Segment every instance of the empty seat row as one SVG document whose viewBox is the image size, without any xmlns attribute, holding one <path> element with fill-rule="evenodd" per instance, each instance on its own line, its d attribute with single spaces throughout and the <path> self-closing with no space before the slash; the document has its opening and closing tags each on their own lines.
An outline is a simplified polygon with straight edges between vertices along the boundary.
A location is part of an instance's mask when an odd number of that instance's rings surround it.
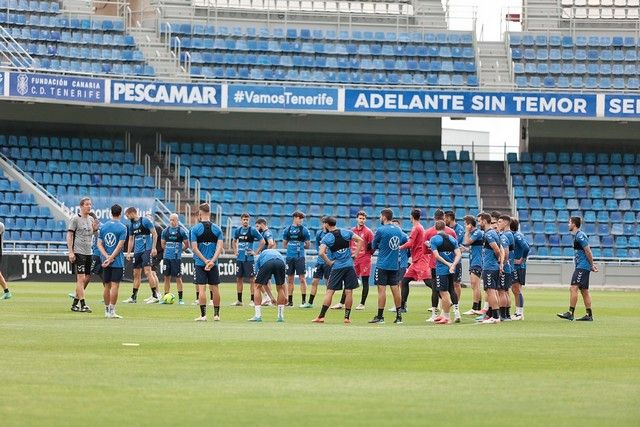
<svg viewBox="0 0 640 427">
<path fill-rule="evenodd" d="M 588 7 L 590 8 L 579 7 L 567 8 L 569 7 L 562 8 L 561 17 L 564 19 L 569 19 L 576 18 L 574 19 L 607 20 L 636 20 L 640 18 L 640 14 L 637 6 L 626 8 L 613 8 L 609 7 L 601 8 Z"/>
<path fill-rule="evenodd" d="M 297 0 L 197 0 L 197 4 L 205 7 L 214 8 L 224 8 L 244 10 L 250 9 L 283 13 L 334 13 L 387 15 L 396 16 L 400 15 L 407 16 L 412 16 L 414 13 L 413 5 L 409 3 L 398 2 L 390 3 L 379 1 L 372 2 L 370 1 L 349 1 Z"/>
<path fill-rule="evenodd" d="M 561 6 L 573 6 L 582 7 L 587 6 L 598 7 L 596 6 L 623 8 L 628 6 L 633 8 L 633 6 L 638 7 L 640 4 L 640 0 L 561 0 Z"/>
<path fill-rule="evenodd" d="M 630 79 L 602 77 L 600 78 L 592 77 L 588 77 L 584 79 L 581 77 L 574 77 L 570 79 L 567 77 L 560 77 L 556 78 L 552 76 L 547 76 L 543 78 L 539 76 L 533 76 L 529 77 L 523 76 L 516 76 L 515 81 L 515 85 L 522 88 L 524 87 L 539 88 L 543 87 L 548 88 L 574 88 L 597 89 L 629 89 L 634 90 L 640 88 L 640 80 L 637 78 L 628 78 Z"/>
<path fill-rule="evenodd" d="M 600 62 L 602 64 L 614 62 L 629 62 L 633 63 L 637 62 L 639 57 L 637 48 L 632 48 L 611 49 L 607 48 L 595 49 L 566 49 L 526 48 L 523 50 L 516 48 L 512 48 L 512 59 L 517 60 L 525 60 L 524 65 L 529 61 L 549 61 L 548 64 L 552 64 L 556 61 L 571 62 L 576 66 L 583 66 L 582 62 L 596 63 Z"/>
<path fill-rule="evenodd" d="M 586 36 L 554 35 L 518 33 L 509 33 L 509 40 L 511 47 L 531 47 L 535 46 L 540 47 L 547 47 L 582 48 L 607 48 L 614 47 L 618 48 L 625 47 L 631 48 L 636 47 L 640 47 L 640 37 L 628 36 Z"/>
<path fill-rule="evenodd" d="M 60 10 L 60 6 L 58 2 L 52 1 L 20 0 L 0 0 L 0 9 L 24 12 L 57 14 Z"/>
</svg>

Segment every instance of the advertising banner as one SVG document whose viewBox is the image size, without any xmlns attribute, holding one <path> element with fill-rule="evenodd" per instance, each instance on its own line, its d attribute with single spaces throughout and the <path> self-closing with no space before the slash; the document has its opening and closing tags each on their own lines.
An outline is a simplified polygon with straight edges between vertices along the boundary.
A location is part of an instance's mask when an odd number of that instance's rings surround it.
<svg viewBox="0 0 640 427">
<path fill-rule="evenodd" d="M 430 91 L 374 90 L 346 89 L 344 111 L 349 112 L 398 114 L 469 115 L 513 116 L 522 117 L 596 117 L 597 105 L 597 98 L 595 94 L 535 93 L 448 92 Z"/>
<path fill-rule="evenodd" d="M 190 84 L 112 80 L 110 102 L 112 104 L 144 105 L 162 107 L 177 107 L 200 108 L 217 109 L 221 107 L 221 85 L 215 84 Z"/>
<path fill-rule="evenodd" d="M 88 78 L 64 75 L 51 75 L 36 73 L 21 73 L 11 72 L 9 75 L 9 96 L 21 98 L 35 98 L 86 103 L 104 103 L 106 94 L 106 79 Z"/>
<path fill-rule="evenodd" d="M 263 86 L 243 85 L 229 85 L 228 90 L 228 99 L 227 104 L 228 108 L 265 109 L 270 109 L 306 111 L 338 111 L 338 89 L 332 88 L 304 87 Z"/>
<path fill-rule="evenodd" d="M 605 95 L 604 100 L 605 98 L 604 115 L 606 117 L 631 118 L 640 119 L 640 96 L 636 95 Z"/>
</svg>

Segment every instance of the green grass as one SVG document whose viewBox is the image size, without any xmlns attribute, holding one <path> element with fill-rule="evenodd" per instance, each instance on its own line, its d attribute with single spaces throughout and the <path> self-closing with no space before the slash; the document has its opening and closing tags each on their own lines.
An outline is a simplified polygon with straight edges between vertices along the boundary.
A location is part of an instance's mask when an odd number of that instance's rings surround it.
<svg viewBox="0 0 640 427">
<path fill-rule="evenodd" d="M 325 326 L 309 323 L 319 310 L 288 309 L 286 324 L 275 324 L 275 308 L 263 309 L 264 324 L 246 323 L 254 309 L 227 307 L 234 298 L 234 285 L 223 286 L 222 322 L 194 323 L 198 311 L 194 306 L 118 305 L 123 321 L 103 319 L 99 285 L 91 284 L 88 299 L 95 311 L 92 315 L 69 312 L 71 285 L 11 283 L 14 299 L 0 302 L 0 424 L 4 427 L 22 425 L 197 425 L 300 425 L 312 426 L 353 425 L 371 426 L 480 425 L 502 426 L 557 425 L 640 425 L 640 292 L 593 292 L 595 323 L 566 322 L 556 318 L 554 313 L 567 310 L 568 291 L 527 289 L 526 321 L 497 325 L 475 325 L 470 319 L 459 325 L 441 326 L 425 324 L 427 295 L 423 288 L 413 288 L 405 325 L 388 324 L 371 326 L 366 323 L 374 314 L 375 301 L 371 298 L 366 313 L 353 311 L 353 325 L 343 326 L 341 313 L 330 311 Z M 122 285 L 121 300 L 128 296 L 130 285 Z M 193 287 L 186 285 L 188 302 L 193 300 Z M 465 291 L 463 308 L 468 310 L 468 290 Z M 140 347 L 125 347 L 122 343 L 138 343 Z M 149 290 L 141 290 L 142 300 Z M 584 313 L 580 302 L 577 313 Z"/>
</svg>

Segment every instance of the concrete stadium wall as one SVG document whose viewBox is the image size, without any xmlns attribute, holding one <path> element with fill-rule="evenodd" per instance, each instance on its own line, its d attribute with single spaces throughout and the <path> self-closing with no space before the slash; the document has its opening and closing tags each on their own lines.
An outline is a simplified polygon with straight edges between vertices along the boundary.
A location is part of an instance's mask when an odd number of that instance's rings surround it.
<svg viewBox="0 0 640 427">
<path fill-rule="evenodd" d="M 527 137 L 524 144 L 521 144 L 521 151 L 538 152 L 581 151 L 604 152 L 631 152 L 636 153 L 640 152 L 640 142 L 638 136 L 640 132 L 640 122 L 608 121 L 536 120 L 523 119 L 521 125 L 527 129 Z"/>
<path fill-rule="evenodd" d="M 196 141 L 217 140 L 224 142 L 298 144 L 303 141 L 307 144 L 355 146 L 387 146 L 438 150 L 441 146 L 441 118 L 424 118 L 398 117 L 380 118 L 363 116 L 260 113 L 226 113 L 207 111 L 179 111 L 94 107 L 53 104 L 31 104 L 19 102 L 0 101 L 0 128 L 19 132 L 28 129 L 35 131 L 55 131 L 94 134 L 100 131 L 107 135 L 130 130 L 136 135 L 152 137 L 156 131 L 162 132 L 166 139 L 192 140 Z"/>
</svg>

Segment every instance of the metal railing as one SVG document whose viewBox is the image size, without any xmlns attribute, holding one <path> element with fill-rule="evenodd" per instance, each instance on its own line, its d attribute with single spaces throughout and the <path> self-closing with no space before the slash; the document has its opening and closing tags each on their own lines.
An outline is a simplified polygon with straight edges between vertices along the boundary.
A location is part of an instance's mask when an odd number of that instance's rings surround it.
<svg viewBox="0 0 640 427">
<path fill-rule="evenodd" d="M 14 169 L 22 175 L 29 183 L 35 187 L 48 198 L 49 198 L 52 203 L 58 207 L 68 216 L 72 215 L 72 211 L 62 202 L 58 199 L 52 194 L 29 174 L 17 166 L 17 164 L 0 152 L 0 158 L 10 165 Z"/>
<path fill-rule="evenodd" d="M 504 160 L 504 166 L 507 184 L 508 195 L 512 209 L 511 215 L 515 214 L 517 217 L 517 208 L 514 193 L 510 167 L 507 157 L 507 148 L 505 143 Z"/>
<path fill-rule="evenodd" d="M 479 183 L 478 170 L 476 159 L 476 156 L 474 144 L 472 141 L 471 154 L 472 166 L 473 170 L 475 183 L 475 187 L 478 203 L 479 212 L 483 212 L 483 200 L 481 196 L 481 191 Z"/>
<path fill-rule="evenodd" d="M 0 55 L 10 64 L 16 69 L 22 72 L 30 72 L 34 70 L 33 67 L 35 63 L 34 59 L 24 48 L 20 43 L 16 41 L 8 31 L 4 27 L 0 25 Z"/>
<path fill-rule="evenodd" d="M 3 245 L 3 253 L 11 253 L 24 254 L 26 250 L 30 253 L 45 254 L 67 254 L 68 250 L 66 241 L 30 241 L 22 240 L 18 241 L 12 240 L 3 240 L 2 247 Z M 44 246 L 47 248 L 38 248 L 38 246 Z"/>
</svg>

